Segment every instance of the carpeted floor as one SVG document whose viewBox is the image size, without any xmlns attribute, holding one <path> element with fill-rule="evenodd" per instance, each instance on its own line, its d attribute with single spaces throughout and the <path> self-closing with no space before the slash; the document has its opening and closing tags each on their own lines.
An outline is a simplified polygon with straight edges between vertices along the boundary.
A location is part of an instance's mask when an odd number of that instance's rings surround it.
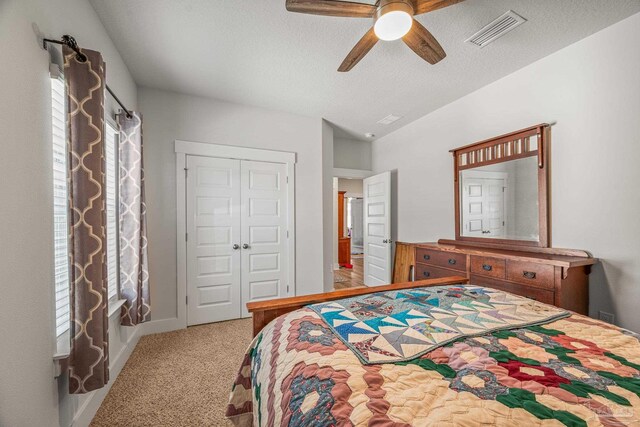
<svg viewBox="0 0 640 427">
<path fill-rule="evenodd" d="M 251 318 L 191 327 L 184 330 L 142 337 L 105 399 L 90 426 L 155 426 L 223 426 L 232 425 L 223 417 L 231 388 L 244 354 L 251 341 L 252 329 Z"/>
</svg>

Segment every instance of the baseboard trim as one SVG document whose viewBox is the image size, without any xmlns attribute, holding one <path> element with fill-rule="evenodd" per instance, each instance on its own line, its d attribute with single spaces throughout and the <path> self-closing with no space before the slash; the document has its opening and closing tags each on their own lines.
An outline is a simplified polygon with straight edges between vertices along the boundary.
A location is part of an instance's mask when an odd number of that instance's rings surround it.
<svg viewBox="0 0 640 427">
<path fill-rule="evenodd" d="M 94 392 L 77 411 L 73 421 L 72 426 L 77 427 L 89 426 L 91 422 L 116 379 L 119 375 L 128 359 L 132 353 L 138 342 L 140 337 L 140 326 L 138 326 L 132 334 L 127 343 L 115 357 L 110 368 L 110 380 L 106 386 Z"/>
<path fill-rule="evenodd" d="M 143 336 L 152 334 L 168 332 L 181 329 L 185 329 L 186 325 L 182 319 L 176 318 L 170 318 L 168 319 L 163 319 L 152 321 L 147 322 L 141 325 L 141 331 L 140 335 Z"/>
</svg>

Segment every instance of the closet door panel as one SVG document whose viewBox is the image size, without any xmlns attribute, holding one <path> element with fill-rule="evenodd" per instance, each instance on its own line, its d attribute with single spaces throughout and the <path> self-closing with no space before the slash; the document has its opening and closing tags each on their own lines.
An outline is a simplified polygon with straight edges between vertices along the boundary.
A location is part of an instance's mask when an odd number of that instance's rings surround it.
<svg viewBox="0 0 640 427">
<path fill-rule="evenodd" d="M 240 223 L 241 215 L 241 189 L 240 160 L 235 160 L 193 156 L 187 156 L 187 163 L 187 307 L 187 325 L 193 325 L 237 318 L 241 316 L 241 251 L 233 248 L 233 244 L 239 244 L 241 235 Z"/>
<path fill-rule="evenodd" d="M 241 207 L 242 272 L 241 276 L 242 286 L 242 317 L 249 317 L 246 307 L 246 302 L 283 297 L 286 293 L 287 279 L 287 170 L 286 165 L 266 162 L 242 161 L 241 166 L 242 189 L 241 194 Z"/>
</svg>

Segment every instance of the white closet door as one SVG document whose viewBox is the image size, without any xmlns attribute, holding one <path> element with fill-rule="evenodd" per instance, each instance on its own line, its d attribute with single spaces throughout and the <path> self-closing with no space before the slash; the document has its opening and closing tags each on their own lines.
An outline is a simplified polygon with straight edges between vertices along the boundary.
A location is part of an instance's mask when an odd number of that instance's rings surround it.
<svg viewBox="0 0 640 427">
<path fill-rule="evenodd" d="M 242 251 L 242 317 L 249 316 L 246 306 L 246 302 L 283 297 L 287 295 L 288 262 L 287 243 L 287 169 L 285 164 L 249 161 L 241 161 L 242 189 L 242 217 L 241 221 Z"/>
<path fill-rule="evenodd" d="M 186 208 L 187 224 L 187 324 L 193 325 L 237 318 L 241 317 L 241 278 L 240 274 L 241 256 L 240 248 L 234 250 L 234 244 L 239 245 L 241 234 L 241 192 L 240 161 L 236 160 L 191 156 L 187 156 L 187 204 Z"/>
<path fill-rule="evenodd" d="M 363 180 L 364 202 L 364 283 L 368 286 L 378 286 L 391 283 L 392 266 L 390 228 L 391 221 L 390 212 L 391 199 L 390 188 L 391 176 L 390 172 L 385 172 Z"/>
</svg>

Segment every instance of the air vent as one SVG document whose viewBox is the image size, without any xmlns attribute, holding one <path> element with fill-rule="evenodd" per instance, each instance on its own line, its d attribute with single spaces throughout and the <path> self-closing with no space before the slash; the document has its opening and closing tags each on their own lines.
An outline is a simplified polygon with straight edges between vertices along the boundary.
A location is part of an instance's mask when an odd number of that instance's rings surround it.
<svg viewBox="0 0 640 427">
<path fill-rule="evenodd" d="M 526 19 L 514 12 L 510 10 L 499 17 L 489 24 L 484 27 L 466 40 L 465 41 L 482 48 L 495 40 L 501 37 L 518 26 L 526 22 Z"/>
<path fill-rule="evenodd" d="M 377 122 L 378 124 L 387 125 L 388 125 L 402 118 L 401 116 L 389 115 L 385 117 Z"/>
</svg>

